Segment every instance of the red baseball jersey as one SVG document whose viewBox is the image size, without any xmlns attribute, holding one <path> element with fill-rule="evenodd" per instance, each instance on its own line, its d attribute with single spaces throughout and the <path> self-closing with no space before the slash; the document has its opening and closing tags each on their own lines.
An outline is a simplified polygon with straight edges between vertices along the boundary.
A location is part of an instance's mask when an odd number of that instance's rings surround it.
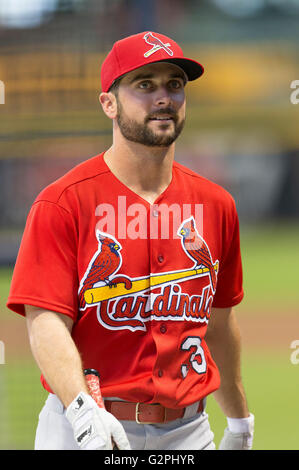
<svg viewBox="0 0 299 470">
<path fill-rule="evenodd" d="M 35 201 L 29 213 L 14 271 L 7 307 L 24 316 L 24 304 L 32 305 L 70 316 L 74 322 L 72 336 L 80 352 L 84 368 L 92 368 L 100 371 L 102 396 L 116 397 L 133 402 L 159 403 L 172 408 L 184 407 L 206 396 L 218 388 L 220 383 L 219 373 L 204 339 L 212 307 L 225 308 L 238 304 L 243 296 L 238 216 L 233 198 L 226 190 L 174 161 L 171 183 L 152 205 L 124 185 L 110 170 L 101 153 L 79 165 L 42 191 Z M 42 385 L 52 392 L 42 375 Z"/>
</svg>

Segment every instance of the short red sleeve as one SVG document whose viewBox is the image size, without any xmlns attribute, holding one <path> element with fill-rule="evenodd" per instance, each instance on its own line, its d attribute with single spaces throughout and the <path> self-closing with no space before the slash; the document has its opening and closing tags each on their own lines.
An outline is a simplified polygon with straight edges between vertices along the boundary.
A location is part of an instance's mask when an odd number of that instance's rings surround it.
<svg viewBox="0 0 299 470">
<path fill-rule="evenodd" d="M 231 214 L 227 216 L 226 222 L 224 225 L 224 234 L 223 239 L 224 245 L 223 256 L 219 268 L 216 291 L 212 306 L 218 308 L 229 308 L 240 303 L 244 296 L 243 287 L 243 283 L 242 266 L 240 246 L 239 221 L 234 202 Z"/>
<path fill-rule="evenodd" d="M 71 215 L 67 210 L 55 203 L 46 201 L 38 201 L 32 207 L 28 216 L 15 266 L 9 295 L 7 303 L 7 307 L 21 315 L 25 315 L 24 305 L 32 305 L 68 315 L 75 320 L 77 316 L 77 303 L 78 281 L 76 259 L 77 243 L 76 228 Z"/>
</svg>

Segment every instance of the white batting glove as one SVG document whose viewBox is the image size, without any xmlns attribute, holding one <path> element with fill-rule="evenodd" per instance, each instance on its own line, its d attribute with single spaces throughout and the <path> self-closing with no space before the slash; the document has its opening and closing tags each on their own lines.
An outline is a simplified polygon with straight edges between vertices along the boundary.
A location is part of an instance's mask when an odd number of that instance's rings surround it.
<svg viewBox="0 0 299 470">
<path fill-rule="evenodd" d="M 236 419 L 232 418 L 227 418 L 228 423 L 228 427 L 225 429 L 224 434 L 219 446 L 219 450 L 250 450 L 252 449 L 254 429 L 254 414 L 249 414 L 251 415 L 247 418 Z"/>
<path fill-rule="evenodd" d="M 123 427 L 121 423 L 110 413 L 103 408 L 100 408 L 90 395 L 81 391 L 66 409 L 66 417 L 70 423 L 73 429 L 75 439 L 81 450 L 112 450 L 114 442 L 119 450 L 130 450 L 130 445 Z"/>
</svg>

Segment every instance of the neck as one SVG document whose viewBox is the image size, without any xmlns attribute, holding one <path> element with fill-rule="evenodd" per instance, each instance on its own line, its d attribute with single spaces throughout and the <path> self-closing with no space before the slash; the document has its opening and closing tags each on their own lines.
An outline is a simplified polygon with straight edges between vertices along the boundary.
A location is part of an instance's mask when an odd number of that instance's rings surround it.
<svg viewBox="0 0 299 470">
<path fill-rule="evenodd" d="M 170 183 L 172 178 L 172 168 L 174 157 L 175 144 L 168 147 L 149 147 L 133 142 L 131 142 L 125 139 L 114 140 L 113 144 L 104 156 L 105 161 L 112 172 L 120 181 L 140 196 L 152 203 L 167 187 Z"/>
</svg>

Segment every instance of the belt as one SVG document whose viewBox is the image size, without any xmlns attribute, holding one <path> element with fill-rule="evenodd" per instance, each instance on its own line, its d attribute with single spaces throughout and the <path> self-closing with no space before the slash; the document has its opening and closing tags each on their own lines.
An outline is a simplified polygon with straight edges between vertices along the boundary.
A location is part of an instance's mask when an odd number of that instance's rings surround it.
<svg viewBox="0 0 299 470">
<path fill-rule="evenodd" d="M 115 416 L 119 420 L 135 421 L 139 424 L 151 424 L 166 423 L 183 417 L 185 413 L 186 408 L 174 409 L 165 407 L 160 404 L 132 403 L 133 402 L 119 401 L 105 400 L 105 404 L 106 410 Z M 196 413 L 201 413 L 204 408 L 204 400 L 200 400 Z"/>
</svg>

